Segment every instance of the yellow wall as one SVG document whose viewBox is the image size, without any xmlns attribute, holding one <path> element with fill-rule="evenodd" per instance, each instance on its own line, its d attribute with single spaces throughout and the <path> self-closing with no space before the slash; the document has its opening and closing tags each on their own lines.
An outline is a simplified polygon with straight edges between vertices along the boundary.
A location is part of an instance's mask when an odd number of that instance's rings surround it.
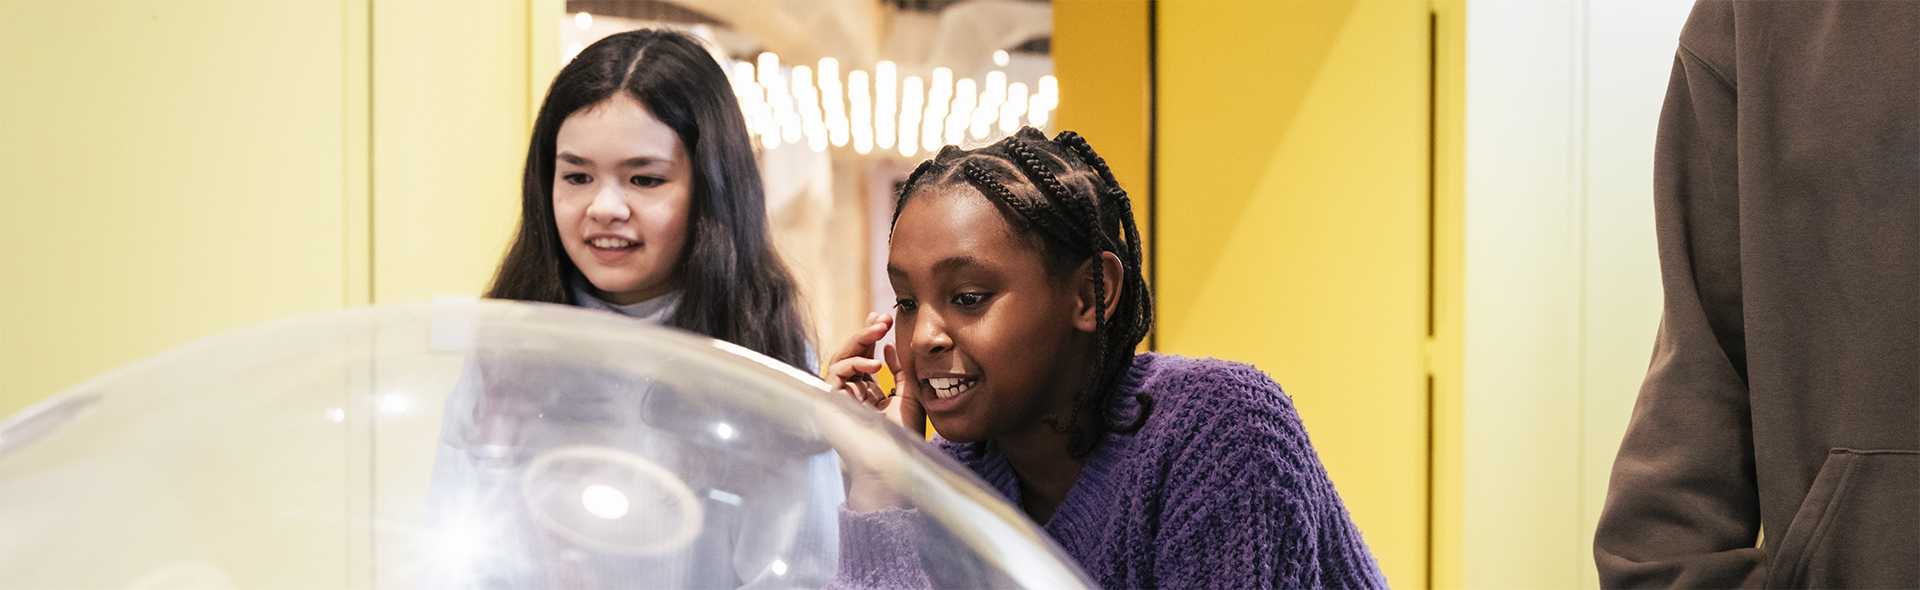
<svg viewBox="0 0 1920 590">
<path fill-rule="evenodd" d="M 1281 2 L 1185 1 L 1159 3 L 1159 343 L 1161 351 L 1246 361 L 1270 373 L 1292 395 L 1316 448 L 1367 542 L 1395 587 L 1428 585 L 1428 379 L 1424 355 L 1428 331 L 1429 5 L 1415 2 Z"/>
<path fill-rule="evenodd" d="M 8 1 L 0 2 L 0 417 L 11 414 L 86 377 L 201 336 L 276 317 L 342 306 L 480 294 L 512 229 L 531 101 L 557 66 L 553 48 L 558 23 L 531 15 L 558 15 L 558 0 L 413 1 Z"/>
<path fill-rule="evenodd" d="M 336 307 L 346 302 L 346 202 L 364 190 L 347 183 L 354 151 L 341 131 L 350 125 L 343 55 L 350 40 L 343 2 L 0 2 L 0 415 L 7 415 L 88 376 L 196 337 L 278 316 Z"/>
<path fill-rule="evenodd" d="M 558 64 L 548 52 L 544 77 L 534 81 L 532 33 L 546 33 L 544 47 L 555 47 L 562 7 L 554 6 L 534 19 L 525 1 L 406 0 L 374 2 L 373 16 L 373 302 L 424 301 L 440 295 L 469 296 L 482 293 L 504 253 L 519 215 L 521 176 L 533 113 Z"/>
<path fill-rule="evenodd" d="M 1431 588 L 1466 588 L 1461 567 L 1465 556 L 1463 512 L 1465 416 L 1464 412 L 1465 170 L 1465 0 L 1436 0 L 1431 4 L 1434 13 L 1433 100 L 1433 308 L 1433 333 L 1428 355 L 1433 386 L 1431 414 L 1431 495 L 1429 573 Z"/>
<path fill-rule="evenodd" d="M 1145 0 L 1054 0 L 1054 30 L 1051 48 L 1054 71 L 1062 89 L 1055 129 L 1074 131 L 1086 138 L 1107 163 L 1123 188 L 1128 191 L 1143 242 L 1151 244 L 1149 173 L 1150 94 L 1149 75 L 1149 2 Z"/>
</svg>

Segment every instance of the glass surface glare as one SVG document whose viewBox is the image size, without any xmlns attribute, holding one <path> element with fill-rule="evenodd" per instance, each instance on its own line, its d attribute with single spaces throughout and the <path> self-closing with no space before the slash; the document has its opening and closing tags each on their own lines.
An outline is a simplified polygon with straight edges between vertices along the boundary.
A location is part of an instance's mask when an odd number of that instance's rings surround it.
<svg viewBox="0 0 1920 590">
<path fill-rule="evenodd" d="M 0 587 L 200 588 L 705 587 L 821 587 L 836 574 L 846 465 L 877 475 L 920 511 L 917 547 L 927 577 L 941 587 L 1087 587 L 1082 575 L 1028 520 L 962 468 L 809 376 L 731 345 L 606 314 L 566 307 L 488 301 L 360 308 L 280 320 L 202 340 L 96 377 L 0 424 Z"/>
</svg>

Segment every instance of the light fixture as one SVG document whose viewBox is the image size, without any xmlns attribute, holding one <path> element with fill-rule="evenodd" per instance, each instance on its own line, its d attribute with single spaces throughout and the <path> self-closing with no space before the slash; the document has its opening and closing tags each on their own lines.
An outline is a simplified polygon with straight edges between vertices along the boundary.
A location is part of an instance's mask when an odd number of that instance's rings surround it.
<svg viewBox="0 0 1920 590">
<path fill-rule="evenodd" d="M 899 136 L 898 148 L 902 156 L 911 157 L 917 153 L 919 147 L 918 143 L 919 119 L 924 101 L 924 90 L 921 77 L 909 76 L 902 81 L 900 117 L 898 130 Z"/>
<path fill-rule="evenodd" d="M 997 70 L 989 72 L 971 121 L 970 132 L 975 139 L 985 139 L 990 132 L 993 124 L 1000 115 L 1001 104 L 1006 100 L 1006 73 Z"/>
<path fill-rule="evenodd" d="M 870 152 L 874 145 L 873 115 L 867 72 L 860 70 L 854 70 L 848 74 L 848 83 L 850 98 L 850 129 L 856 153 L 865 154 Z"/>
<path fill-rule="evenodd" d="M 922 152 L 937 152 L 942 145 L 967 145 L 970 140 L 992 140 L 1017 130 L 1023 124 L 1045 129 L 1059 105 L 1058 79 L 1052 75 L 1040 76 L 1036 83 L 1010 82 L 1006 71 L 991 70 L 979 81 L 969 78 L 955 80 L 951 68 L 933 68 L 928 76 L 899 76 L 898 66 L 892 61 L 878 61 L 872 71 L 851 70 L 842 81 L 839 59 L 822 57 L 815 68 L 799 64 L 783 70 L 776 53 L 760 53 L 753 62 L 729 61 L 730 77 L 749 131 L 767 149 L 804 141 L 814 151 L 851 144 L 856 153 L 867 154 L 876 149 L 894 149 L 907 158 Z M 1004 65 L 1010 59 L 1004 51 L 998 51 L 995 62 Z"/>
<path fill-rule="evenodd" d="M 1027 86 L 1023 83 L 1016 82 L 1008 86 L 1006 99 L 1000 108 L 999 125 L 1001 131 L 1011 133 L 1018 129 L 1020 117 L 1026 113 L 1028 97 Z"/>
<path fill-rule="evenodd" d="M 953 103 L 945 125 L 945 143 L 959 145 L 964 141 L 978 97 L 975 81 L 967 77 L 955 83 Z"/>
<path fill-rule="evenodd" d="M 922 127 L 922 147 L 931 152 L 935 152 L 941 147 L 944 134 L 944 125 L 950 101 L 954 92 L 951 69 L 942 67 L 933 70 L 931 82 L 929 87 Z"/>
<path fill-rule="evenodd" d="M 895 64 L 890 61 L 879 61 L 875 67 L 875 106 L 873 116 L 875 130 L 874 134 L 877 146 L 882 149 L 890 148 L 895 144 L 896 134 L 894 117 L 896 113 L 896 77 Z"/>
<path fill-rule="evenodd" d="M 836 59 L 829 57 L 820 60 L 817 72 L 818 86 L 821 93 L 821 105 L 824 111 L 825 123 L 828 136 L 833 146 L 843 146 L 848 143 L 850 131 L 848 118 L 845 111 L 845 103 L 842 86 L 839 77 L 838 63 Z"/>
</svg>

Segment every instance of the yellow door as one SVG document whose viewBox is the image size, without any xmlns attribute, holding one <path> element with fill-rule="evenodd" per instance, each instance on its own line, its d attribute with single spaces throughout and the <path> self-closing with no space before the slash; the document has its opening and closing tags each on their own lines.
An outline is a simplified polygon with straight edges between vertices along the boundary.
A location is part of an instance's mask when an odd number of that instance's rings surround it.
<svg viewBox="0 0 1920 590">
<path fill-rule="evenodd" d="M 1159 316 L 1153 346 L 1163 352 L 1248 362 L 1271 374 L 1293 398 L 1322 460 L 1393 587 L 1429 586 L 1432 387 L 1428 368 L 1435 315 L 1432 233 L 1449 222 L 1433 217 L 1434 8 L 1425 2 L 1259 2 L 1239 1 L 1055 2 L 1055 58 L 1062 89 L 1060 128 L 1082 130 L 1110 158 L 1150 233 Z"/>
</svg>

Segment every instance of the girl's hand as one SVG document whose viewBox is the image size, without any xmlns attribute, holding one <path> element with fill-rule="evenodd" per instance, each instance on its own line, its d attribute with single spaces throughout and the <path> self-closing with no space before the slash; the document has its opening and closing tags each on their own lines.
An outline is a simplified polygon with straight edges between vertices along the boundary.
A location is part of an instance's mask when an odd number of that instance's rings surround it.
<svg viewBox="0 0 1920 590">
<path fill-rule="evenodd" d="M 890 420 L 915 433 L 925 436 L 925 415 L 919 403 L 917 381 L 909 377 L 902 379 L 903 369 L 893 344 L 878 344 L 892 328 L 894 319 L 891 314 L 875 314 L 867 316 L 868 325 L 856 333 L 835 353 L 826 371 L 827 383 L 833 389 L 886 414 Z M 882 368 L 889 369 L 896 377 L 896 392 L 882 391 L 875 376 Z"/>
<path fill-rule="evenodd" d="M 903 372 L 897 353 L 891 344 L 878 344 L 892 328 L 894 318 L 887 314 L 870 314 L 867 318 L 868 325 L 855 334 L 835 354 L 826 372 L 829 387 L 886 414 L 889 419 L 924 438 L 924 413 L 916 397 L 917 383 L 911 379 L 898 379 Z M 838 450 L 850 477 L 846 506 L 855 512 L 866 513 L 890 507 L 906 507 L 911 505 L 907 494 L 900 490 L 898 456 L 879 449 L 866 448 L 844 435 L 858 428 L 848 417 L 828 411 L 823 416 L 825 434 Z M 884 366 L 897 376 L 898 393 L 882 391 L 874 377 Z"/>
<path fill-rule="evenodd" d="M 834 390 L 839 391 L 864 404 L 879 409 L 885 408 L 891 392 L 881 391 L 874 375 L 889 365 L 881 360 L 883 354 L 892 355 L 892 345 L 884 345 L 882 350 L 876 352 L 876 345 L 891 330 L 893 319 L 889 314 L 868 314 L 867 325 L 853 335 L 832 357 L 826 371 L 827 384 Z"/>
</svg>

